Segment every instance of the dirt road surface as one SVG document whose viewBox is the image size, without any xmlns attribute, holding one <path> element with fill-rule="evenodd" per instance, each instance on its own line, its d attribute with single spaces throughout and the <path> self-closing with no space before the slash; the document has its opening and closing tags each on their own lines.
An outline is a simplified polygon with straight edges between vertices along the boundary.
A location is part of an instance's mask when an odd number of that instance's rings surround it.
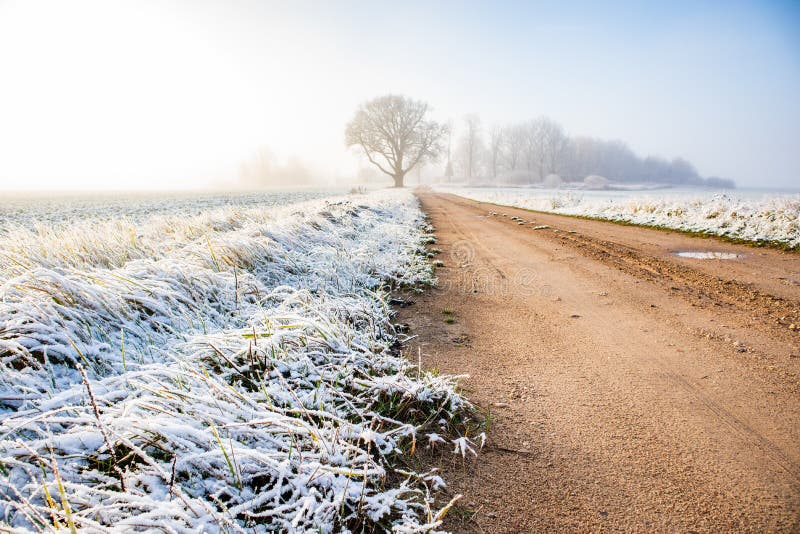
<svg viewBox="0 0 800 534">
<path fill-rule="evenodd" d="M 444 462 L 450 493 L 464 495 L 459 507 L 449 515 L 447 527 L 456 532 L 626 531 L 712 532 L 727 531 L 800 531 L 800 255 L 660 231 L 500 207 L 443 194 L 419 192 L 422 205 L 437 233 L 439 287 L 416 296 L 414 305 L 399 310 L 399 321 L 409 323 L 412 338 L 404 348 L 414 360 L 420 348 L 425 367 L 471 376 L 462 383 L 468 397 L 491 418 L 489 440 L 477 463 Z M 676 257 L 675 251 L 729 251 L 742 256 L 734 260 L 696 260 Z"/>
</svg>

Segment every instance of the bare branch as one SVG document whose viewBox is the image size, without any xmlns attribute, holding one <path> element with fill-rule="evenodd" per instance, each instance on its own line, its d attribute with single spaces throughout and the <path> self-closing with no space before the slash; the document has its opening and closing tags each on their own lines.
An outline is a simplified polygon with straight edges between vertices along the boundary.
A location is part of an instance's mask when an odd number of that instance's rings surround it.
<svg viewBox="0 0 800 534">
<path fill-rule="evenodd" d="M 364 153 L 369 161 L 382 172 L 394 178 L 395 186 L 402 187 L 405 174 L 423 160 L 434 161 L 442 151 L 440 141 L 445 131 L 444 127 L 434 121 L 425 119 L 430 110 L 427 103 L 396 95 L 386 95 L 369 101 L 361 105 L 345 129 L 345 141 L 347 146 L 359 147 Z"/>
</svg>

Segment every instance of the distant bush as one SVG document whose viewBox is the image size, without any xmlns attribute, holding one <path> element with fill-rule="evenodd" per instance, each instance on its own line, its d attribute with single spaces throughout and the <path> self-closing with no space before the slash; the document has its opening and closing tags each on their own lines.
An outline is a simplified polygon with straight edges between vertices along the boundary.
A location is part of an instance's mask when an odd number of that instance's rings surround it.
<svg viewBox="0 0 800 534">
<path fill-rule="evenodd" d="M 558 174 L 550 174 L 545 177 L 543 181 L 543 185 L 548 188 L 557 188 L 563 186 L 563 181 Z"/>
<path fill-rule="evenodd" d="M 736 187 L 734 181 L 730 179 L 715 177 L 707 177 L 704 182 L 707 187 L 726 189 L 733 189 Z"/>
<path fill-rule="evenodd" d="M 522 170 L 512 170 L 498 175 L 498 181 L 502 183 L 513 184 L 529 184 L 538 181 L 532 173 Z"/>
<path fill-rule="evenodd" d="M 608 187 L 609 181 L 604 177 L 597 175 L 589 175 L 584 178 L 583 183 L 588 189 L 605 189 Z"/>
</svg>

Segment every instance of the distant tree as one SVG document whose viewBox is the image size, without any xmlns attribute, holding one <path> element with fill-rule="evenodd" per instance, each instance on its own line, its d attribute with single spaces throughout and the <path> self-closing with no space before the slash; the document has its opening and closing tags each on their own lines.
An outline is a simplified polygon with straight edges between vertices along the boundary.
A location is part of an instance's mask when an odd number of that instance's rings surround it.
<svg viewBox="0 0 800 534">
<path fill-rule="evenodd" d="M 298 156 L 291 156 L 282 161 L 267 147 L 262 147 L 256 151 L 250 159 L 240 165 L 239 174 L 240 185 L 248 188 L 271 187 L 283 185 L 289 183 L 297 185 L 311 183 L 312 175 L 305 163 Z"/>
<path fill-rule="evenodd" d="M 481 137 L 481 124 L 479 116 L 475 114 L 470 114 L 464 117 L 465 125 L 465 129 L 462 137 L 461 148 L 463 156 L 464 168 L 464 173 L 467 179 L 472 179 L 476 172 L 480 155 L 483 148 Z"/>
<path fill-rule="evenodd" d="M 568 136 L 561 125 L 545 116 L 523 122 L 492 128 L 485 137 L 481 135 L 479 119 L 475 114 L 465 117 L 466 129 L 460 138 L 455 158 L 459 172 L 468 178 L 475 177 L 478 164 L 483 164 L 485 170 L 495 182 L 518 184 L 545 182 L 548 187 L 556 187 L 562 182 L 578 182 L 591 177 L 584 187 L 605 187 L 614 182 L 695 185 L 722 188 L 733 188 L 736 184 L 730 180 L 716 177 L 702 178 L 692 163 L 682 158 L 669 160 L 657 156 L 639 157 L 624 141 Z M 452 176 L 452 168 L 448 162 L 446 176 Z M 597 176 L 603 176 L 604 183 L 598 183 Z"/>
<path fill-rule="evenodd" d="M 358 146 L 364 153 L 369 161 L 381 171 L 393 178 L 395 187 L 403 187 L 405 175 L 424 159 L 431 161 L 437 159 L 442 150 L 441 140 L 446 128 L 438 123 L 427 118 L 430 108 L 427 103 L 396 95 L 385 95 L 366 102 L 359 107 L 353 118 L 347 125 L 345 131 L 345 142 L 348 147 Z"/>
<path fill-rule="evenodd" d="M 539 144 L 539 177 L 542 181 L 549 174 L 554 174 L 560 172 L 568 138 L 560 124 L 546 117 L 542 117 L 538 121 L 537 133 L 540 137 Z"/>
<path fill-rule="evenodd" d="M 452 161 L 448 159 L 445 170 L 445 175 L 449 183 L 450 182 L 451 182 L 454 175 L 454 171 L 452 163 Z"/>
<path fill-rule="evenodd" d="M 506 168 L 510 171 L 516 171 L 521 160 L 526 138 L 524 125 L 511 125 L 504 128 L 502 138 L 502 156 Z"/>
<path fill-rule="evenodd" d="M 537 160 L 540 152 L 539 147 L 539 143 L 538 126 L 536 120 L 532 120 L 520 126 L 523 141 L 522 148 L 522 153 L 524 160 L 525 168 L 528 172 L 529 180 L 532 180 L 534 170 L 537 166 Z"/>
<path fill-rule="evenodd" d="M 454 171 L 452 161 L 452 141 L 453 121 L 449 119 L 446 125 L 447 133 L 447 158 L 445 170 L 445 175 L 448 182 L 452 182 L 452 179 L 454 175 Z"/>
<path fill-rule="evenodd" d="M 504 129 L 498 126 L 494 126 L 490 131 L 489 142 L 489 164 L 492 178 L 496 180 L 501 162 L 504 139 Z"/>
<path fill-rule="evenodd" d="M 415 166 L 414 171 L 416 178 L 417 185 L 421 185 L 422 183 L 422 176 L 423 170 L 426 165 L 426 161 L 423 159 Z"/>
<path fill-rule="evenodd" d="M 671 170 L 670 177 L 672 183 L 685 184 L 689 184 L 693 185 L 702 183 L 702 180 L 693 164 L 682 158 L 674 158 L 671 163 Z"/>
<path fill-rule="evenodd" d="M 533 178 L 540 182 L 544 179 L 546 175 L 559 172 L 568 139 L 562 127 L 551 119 L 541 116 L 523 125 L 524 137 L 523 152 L 525 160 L 526 168 Z"/>
</svg>

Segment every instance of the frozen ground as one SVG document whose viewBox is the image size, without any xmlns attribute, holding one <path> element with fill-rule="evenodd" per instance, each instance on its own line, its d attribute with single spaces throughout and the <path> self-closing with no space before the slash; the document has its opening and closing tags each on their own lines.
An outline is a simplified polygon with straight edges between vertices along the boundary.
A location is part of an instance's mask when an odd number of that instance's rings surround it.
<svg viewBox="0 0 800 534">
<path fill-rule="evenodd" d="M 309 188 L 302 190 L 277 190 L 265 192 L 246 192 L 226 194 L 196 192 L 170 193 L 135 192 L 129 193 L 49 193 L 31 192 L 27 193 L 1 192 L 2 198 L 0 205 L 0 235 L 21 225 L 33 230 L 43 226 L 48 227 L 92 220 L 124 219 L 137 224 L 146 221 L 156 215 L 193 217 L 218 208 L 276 207 L 298 202 L 329 197 L 342 191 Z"/>
<path fill-rule="evenodd" d="M 455 392 L 455 378 L 424 373 L 390 350 L 395 338 L 387 302 L 388 288 L 430 282 L 433 275 L 422 246 L 428 237 L 416 199 L 407 191 L 385 191 L 364 195 L 302 201 L 211 202 L 199 207 L 189 201 L 148 212 L 144 206 L 100 206 L 86 219 L 79 208 L 57 209 L 31 226 L 29 212 L 5 213 L 0 251 L 0 522 L 21 530 L 80 528 L 96 531 L 165 529 L 175 532 L 358 531 L 373 528 L 410 532 L 436 531 L 443 513 L 432 508 L 432 493 L 444 483 L 435 473 L 417 473 L 396 467 L 416 448 L 442 446 L 470 455 L 477 442 L 455 433 L 468 404 Z"/>
<path fill-rule="evenodd" d="M 750 241 L 770 241 L 797 249 L 800 245 L 800 194 L 781 194 L 733 191 L 723 193 L 700 190 L 662 190 L 655 192 L 629 191 L 571 191 L 512 188 L 458 188 L 437 187 L 437 190 L 454 193 L 471 199 L 504 205 L 562 214 L 577 215 L 712 234 Z"/>
</svg>

